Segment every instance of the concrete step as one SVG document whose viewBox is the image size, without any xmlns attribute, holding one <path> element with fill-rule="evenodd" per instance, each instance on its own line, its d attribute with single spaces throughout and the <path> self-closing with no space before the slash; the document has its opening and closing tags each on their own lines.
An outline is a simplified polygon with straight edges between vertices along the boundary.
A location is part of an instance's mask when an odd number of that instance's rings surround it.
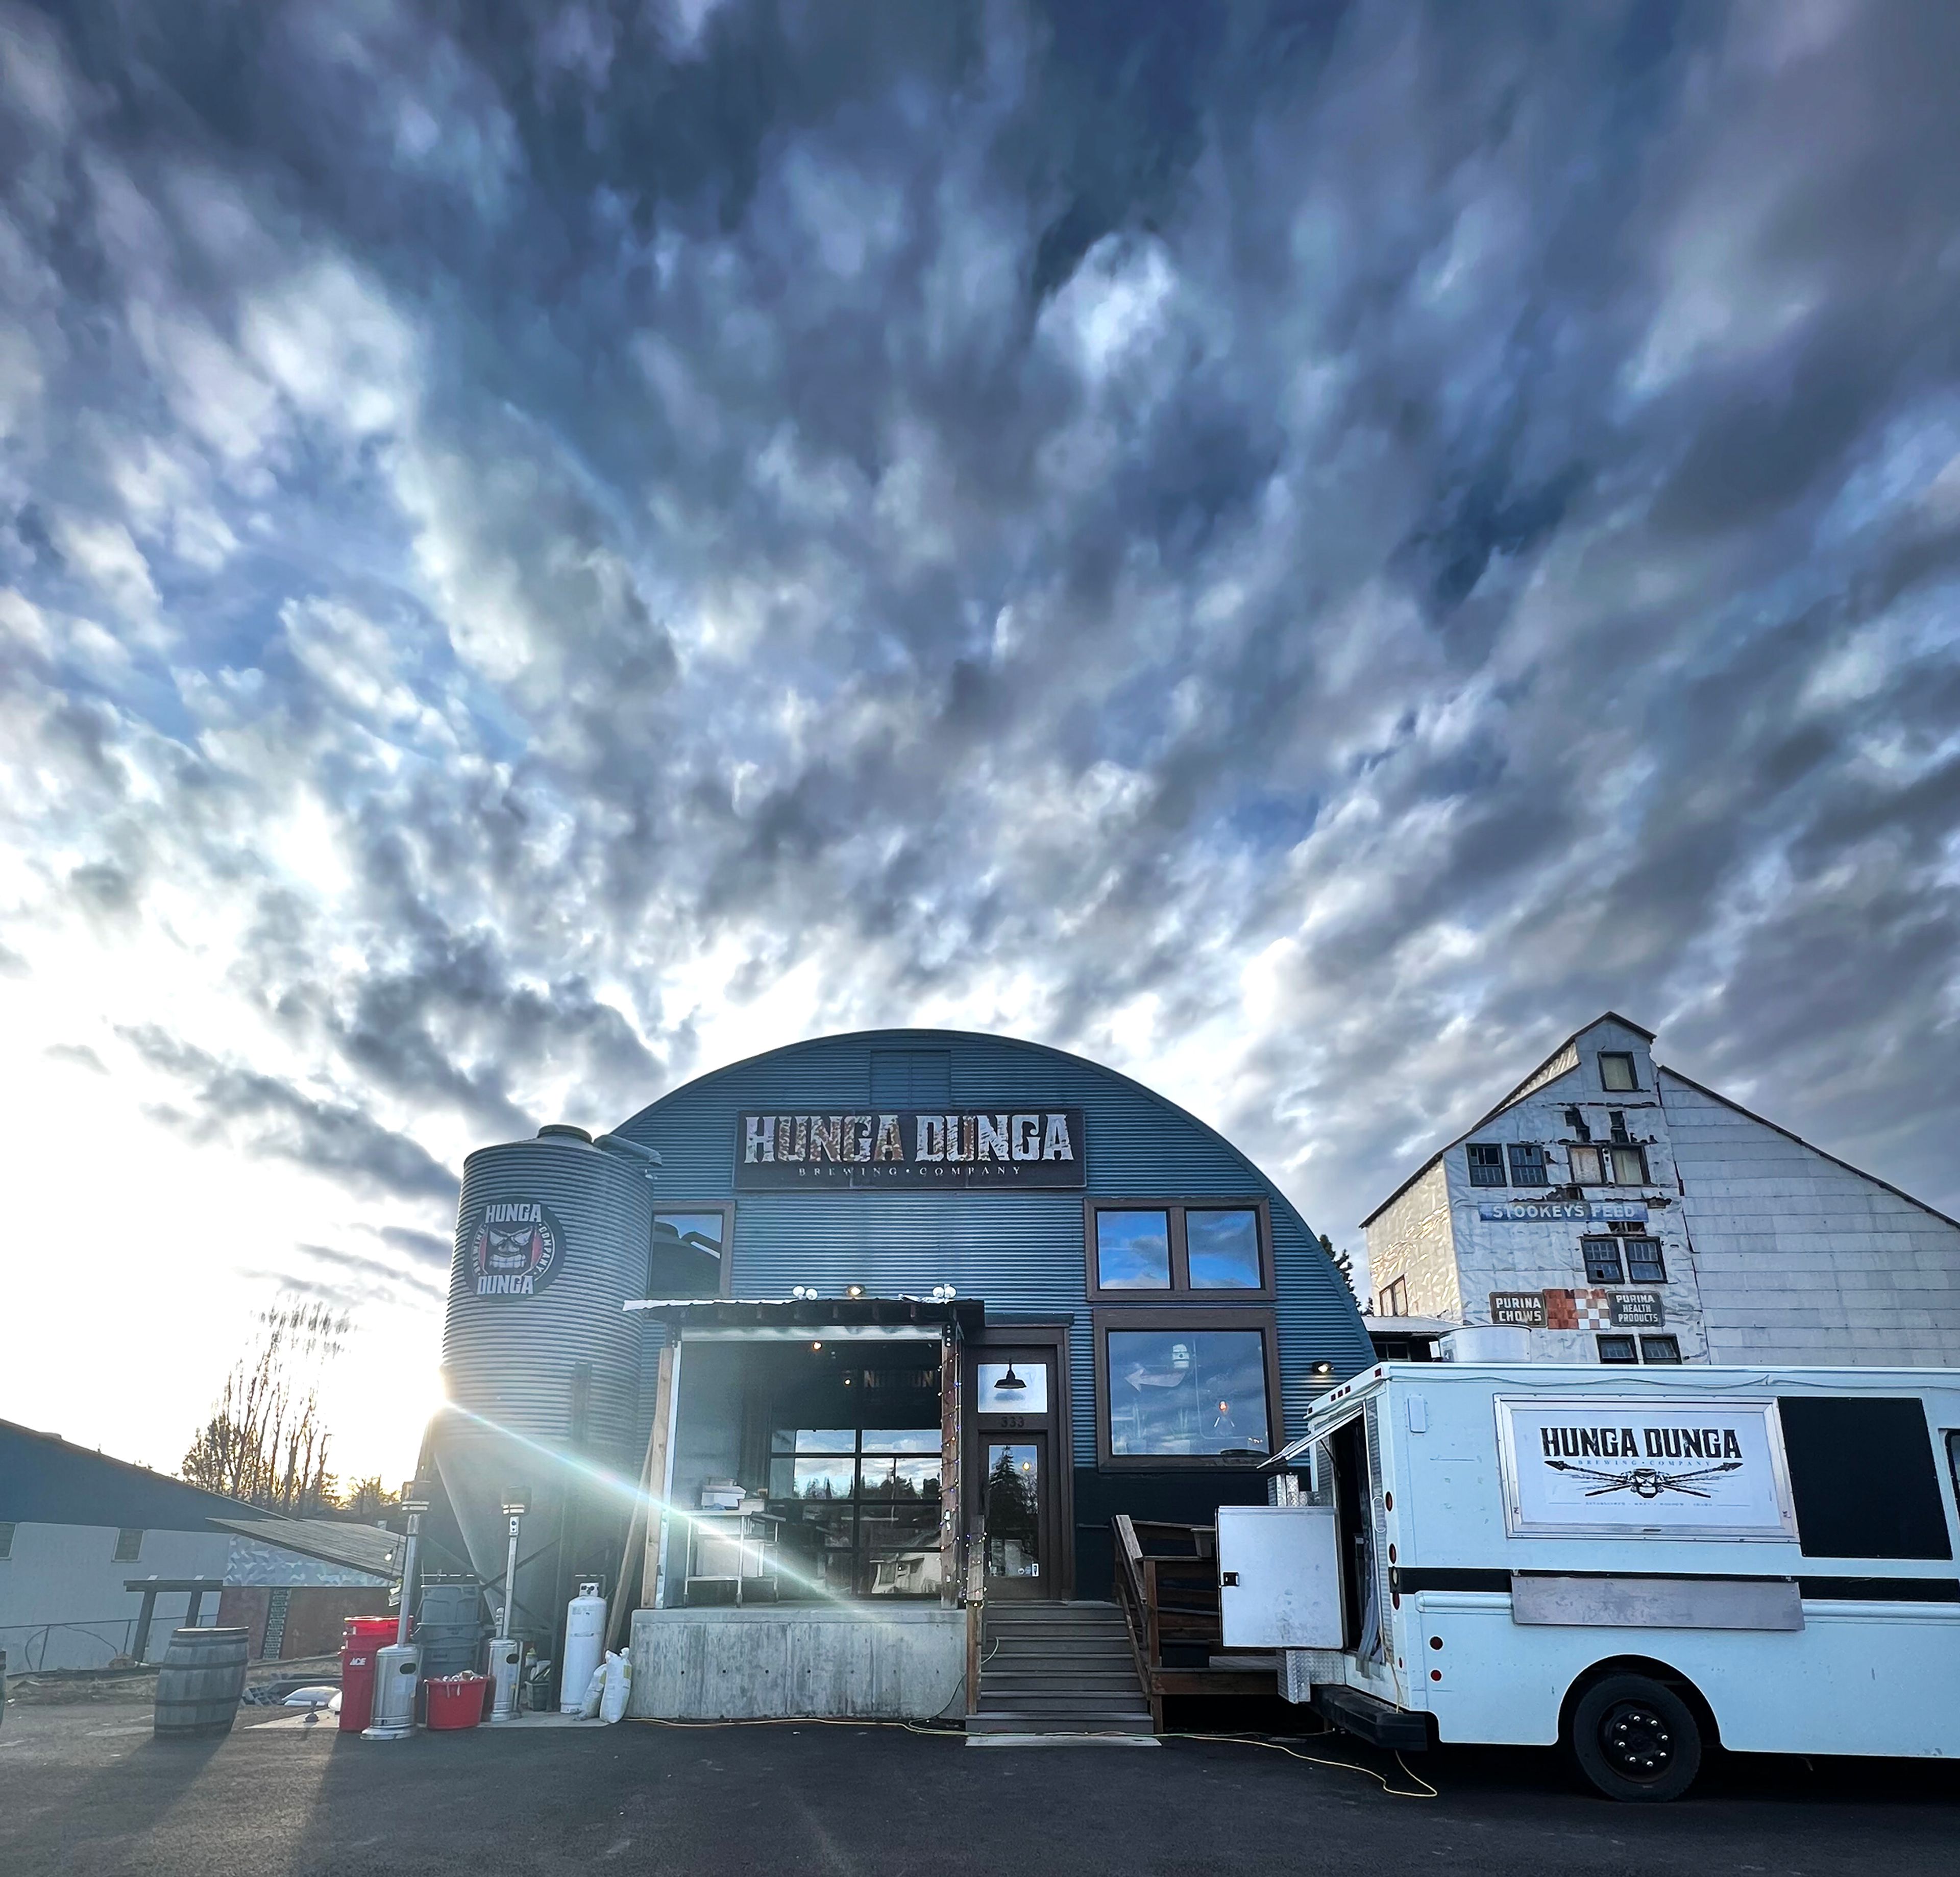
<svg viewBox="0 0 1960 1877">
<path fill-rule="evenodd" d="M 966 1730 L 969 1734 L 1007 1733 L 1048 1735 L 1074 1732 L 1149 1735 L 1154 1732 L 1148 1713 L 1083 1712 L 1064 1717 L 1046 1713 L 989 1712 L 967 1716 Z"/>
</svg>

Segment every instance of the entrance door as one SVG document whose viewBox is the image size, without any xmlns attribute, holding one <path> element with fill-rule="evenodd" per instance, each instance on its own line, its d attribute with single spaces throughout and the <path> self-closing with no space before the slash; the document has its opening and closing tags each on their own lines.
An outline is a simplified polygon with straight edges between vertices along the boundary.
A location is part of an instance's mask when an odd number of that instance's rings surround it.
<svg viewBox="0 0 1960 1877">
<path fill-rule="evenodd" d="M 974 1487 L 968 1498 L 969 1529 L 983 1526 L 985 1595 L 991 1599 L 1058 1599 L 1067 1594 L 1067 1573 L 1061 1545 L 1067 1484 L 1056 1471 L 1069 1462 L 1061 1433 L 1057 1347 L 981 1346 L 972 1350 L 969 1399 L 973 1403 L 973 1434 L 966 1472 Z"/>
</svg>

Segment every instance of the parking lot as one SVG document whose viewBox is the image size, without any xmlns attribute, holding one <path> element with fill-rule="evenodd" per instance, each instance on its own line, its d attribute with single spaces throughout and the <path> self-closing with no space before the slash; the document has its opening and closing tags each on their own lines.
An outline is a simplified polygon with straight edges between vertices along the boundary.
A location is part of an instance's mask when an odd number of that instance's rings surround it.
<svg viewBox="0 0 1960 1877">
<path fill-rule="evenodd" d="M 1321 1872 L 1390 1859 L 1407 1870 L 1503 1873 L 1874 1872 L 1951 1875 L 1960 1827 L 1960 1773 L 1947 1765 L 1718 1760 L 1690 1799 L 1667 1808 L 1618 1807 L 1573 1790 L 1551 1755 L 1444 1751 L 1411 1762 L 1440 1790 L 1437 1799 L 1394 1797 L 1367 1774 L 1223 1740 L 1171 1740 L 1162 1747 L 972 1751 L 960 1739 L 844 1723 L 681 1729 L 648 1724 L 428 1735 L 385 1746 L 253 1714 L 217 1742 L 155 1742 L 145 1707 L 12 1709 L 0 1732 L 0 1872 L 30 1872 L 360 1873 L 644 1871 L 719 1877 L 763 1871 L 889 1877 L 920 1872 L 1001 1877 L 1145 1872 Z M 1294 1742 L 1294 1751 L 1372 1767 L 1411 1791 L 1396 1765 L 1338 1738 Z"/>
</svg>

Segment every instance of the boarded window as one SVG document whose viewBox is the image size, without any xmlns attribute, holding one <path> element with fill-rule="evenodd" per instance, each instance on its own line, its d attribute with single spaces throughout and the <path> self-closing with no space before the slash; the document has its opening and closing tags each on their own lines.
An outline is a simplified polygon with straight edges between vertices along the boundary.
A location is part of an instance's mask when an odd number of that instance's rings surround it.
<svg viewBox="0 0 1960 1877">
<path fill-rule="evenodd" d="M 1467 1150 L 1470 1182 L 1475 1186 L 1502 1187 L 1507 1184 L 1502 1146 L 1496 1144 L 1481 1144 L 1470 1145 Z"/>
<path fill-rule="evenodd" d="M 1782 1397 L 1778 1402 L 1803 1554 L 1807 1556 L 1838 1558 L 1949 1559 L 1953 1554 L 1938 1485 L 1936 1461 L 1923 1408 L 1917 1398 Z"/>
<path fill-rule="evenodd" d="M 950 1051 L 922 1049 L 919 1050 L 875 1050 L 870 1052 L 870 1101 L 880 1111 L 925 1109 L 945 1110 L 952 1106 Z"/>
<path fill-rule="evenodd" d="M 122 1529 L 119 1530 L 113 1561 L 118 1563 L 135 1562 L 139 1559 L 144 1532 L 139 1529 Z"/>
<path fill-rule="evenodd" d="M 1570 1150 L 1570 1179 L 1573 1184 L 1582 1185 L 1603 1184 L 1603 1175 L 1600 1148 L 1597 1147 L 1574 1145 Z"/>
</svg>

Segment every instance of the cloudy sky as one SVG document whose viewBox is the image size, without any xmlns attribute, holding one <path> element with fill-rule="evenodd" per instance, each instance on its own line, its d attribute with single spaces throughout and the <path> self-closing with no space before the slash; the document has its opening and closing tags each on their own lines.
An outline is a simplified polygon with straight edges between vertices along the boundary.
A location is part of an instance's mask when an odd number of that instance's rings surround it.
<svg viewBox="0 0 1960 1877">
<path fill-rule="evenodd" d="M 1425 1151 L 1605 1007 L 1660 1029 L 1662 1057 L 1946 1208 L 1958 1209 L 1960 459 L 1960 11 L 1945 0 L 1704 5 L 848 5 L 848 0 L 0 5 L 0 1098 L 9 1220 L 0 1414 L 172 1465 L 256 1307 L 284 1286 L 345 1303 L 358 1322 L 335 1399 L 345 1465 L 402 1475 L 432 1391 L 439 1296 L 461 1155 L 555 1118 L 605 1125 L 705 1068 L 807 1034 L 899 1022 L 1002 1029 L 1131 1071 L 1228 1131 L 1338 1240 Z"/>
</svg>

